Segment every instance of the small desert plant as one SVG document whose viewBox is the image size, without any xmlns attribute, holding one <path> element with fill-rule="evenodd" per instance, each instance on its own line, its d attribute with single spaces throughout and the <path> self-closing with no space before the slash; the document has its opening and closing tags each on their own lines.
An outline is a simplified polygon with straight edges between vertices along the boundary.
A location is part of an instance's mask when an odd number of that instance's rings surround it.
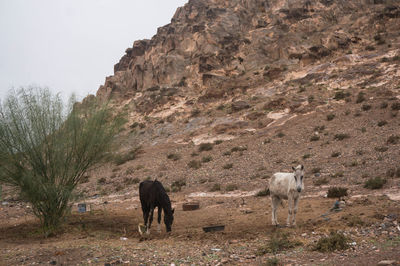
<svg viewBox="0 0 400 266">
<path fill-rule="evenodd" d="M 247 147 L 245 146 L 236 146 L 232 148 L 231 151 L 232 152 L 239 152 L 247 150 Z"/>
<path fill-rule="evenodd" d="M 258 197 L 262 197 L 270 195 L 270 191 L 269 188 L 267 188 L 258 192 L 257 193 L 255 196 Z"/>
<path fill-rule="evenodd" d="M 309 154 L 304 154 L 302 158 L 305 159 L 307 159 L 311 157 L 313 155 Z"/>
<path fill-rule="evenodd" d="M 395 110 L 400 110 L 400 102 L 395 102 L 391 105 L 391 109 L 397 111 Z"/>
<path fill-rule="evenodd" d="M 117 165 L 121 165 L 127 162 L 128 161 L 136 159 L 139 154 L 143 152 L 143 150 L 141 146 L 139 146 L 134 148 L 128 152 L 124 154 L 120 154 L 116 155 L 114 159 L 114 163 Z"/>
<path fill-rule="evenodd" d="M 222 154 L 225 156 L 227 156 L 231 155 L 231 151 L 226 151 Z"/>
<path fill-rule="evenodd" d="M 223 169 L 230 169 L 234 166 L 233 165 L 232 163 L 227 163 L 229 164 L 225 164 L 223 167 Z"/>
<path fill-rule="evenodd" d="M 191 155 L 191 157 L 194 157 L 199 156 L 199 153 L 195 152 L 192 152 Z"/>
<path fill-rule="evenodd" d="M 106 178 L 104 177 L 100 177 L 102 178 L 98 179 L 97 183 L 100 184 L 105 184 L 106 182 Z"/>
<path fill-rule="evenodd" d="M 267 261 L 266 265 L 269 266 L 277 266 L 279 265 L 279 261 L 278 258 L 274 257 L 272 258 L 268 258 Z"/>
<path fill-rule="evenodd" d="M 302 243 L 297 241 L 290 241 L 288 237 L 288 233 L 277 232 L 272 235 L 270 240 L 268 241 L 266 245 L 259 247 L 256 253 L 259 256 L 261 256 L 268 253 L 272 253 L 275 254 L 281 251 L 290 249 L 300 245 L 302 245 Z"/>
<path fill-rule="evenodd" d="M 345 133 L 337 133 L 339 134 L 335 134 L 334 138 L 335 140 L 339 140 L 340 141 L 345 139 L 350 138 L 350 135 Z"/>
<path fill-rule="evenodd" d="M 347 190 L 349 189 L 342 187 L 332 187 L 328 189 L 327 197 L 330 198 L 340 198 L 348 195 Z"/>
<path fill-rule="evenodd" d="M 358 216 L 356 215 L 352 215 L 350 214 L 343 217 L 341 218 L 345 221 L 346 221 L 348 226 L 355 227 L 362 226 L 366 223 Z"/>
<path fill-rule="evenodd" d="M 213 144 L 211 143 L 201 143 L 199 146 L 198 152 L 199 150 L 199 152 L 212 150 L 213 148 Z"/>
<path fill-rule="evenodd" d="M 339 172 L 335 172 L 337 173 L 331 175 L 332 178 L 343 177 L 344 176 L 344 172 L 340 171 Z"/>
<path fill-rule="evenodd" d="M 387 142 L 389 144 L 397 144 L 399 141 L 400 140 L 400 136 L 398 135 L 392 135 L 388 137 Z"/>
<path fill-rule="evenodd" d="M 328 237 L 324 237 L 318 240 L 315 247 L 314 246 L 314 250 L 322 252 L 331 252 L 337 250 L 345 250 L 349 247 L 348 242 L 350 240 L 341 233 L 335 232 L 332 231 Z"/>
<path fill-rule="evenodd" d="M 219 145 L 219 144 L 223 143 L 223 140 L 215 140 L 214 143 L 215 145 Z"/>
<path fill-rule="evenodd" d="M 124 184 L 129 185 L 136 184 L 140 182 L 140 179 L 138 178 L 125 178 L 124 180 Z"/>
<path fill-rule="evenodd" d="M 315 167 L 317 168 L 312 168 L 311 172 L 314 174 L 319 173 L 320 173 L 321 169 L 322 168 Z"/>
<path fill-rule="evenodd" d="M 314 101 L 314 96 L 313 95 L 309 95 L 308 98 L 308 102 L 311 103 Z"/>
<path fill-rule="evenodd" d="M 286 135 L 282 132 L 278 132 L 276 136 L 280 138 L 282 138 Z"/>
<path fill-rule="evenodd" d="M 359 92 L 357 96 L 356 103 L 360 103 L 364 101 L 365 101 L 365 93 L 363 92 Z"/>
<path fill-rule="evenodd" d="M 229 191 L 233 191 L 238 189 L 238 186 L 235 184 L 228 184 L 225 189 L 225 190 L 229 192 Z"/>
<path fill-rule="evenodd" d="M 179 154 L 173 153 L 171 153 L 167 155 L 167 158 L 171 160 L 176 161 L 180 159 L 181 157 L 181 155 Z"/>
<path fill-rule="evenodd" d="M 320 136 L 318 135 L 313 135 L 310 137 L 310 141 L 318 141 L 320 138 Z"/>
<path fill-rule="evenodd" d="M 333 152 L 331 155 L 331 157 L 339 157 L 341 154 L 341 152 Z"/>
<path fill-rule="evenodd" d="M 362 108 L 363 111 L 367 111 L 371 109 L 373 107 L 371 105 L 367 104 L 363 104 L 361 108 Z"/>
<path fill-rule="evenodd" d="M 334 119 L 335 118 L 335 114 L 328 114 L 327 117 L 327 121 L 330 121 Z"/>
<path fill-rule="evenodd" d="M 172 182 L 171 187 L 172 192 L 177 192 L 181 191 L 182 187 L 185 186 L 186 186 L 186 181 L 185 181 L 181 179 L 180 180 L 176 180 Z"/>
<path fill-rule="evenodd" d="M 365 50 L 368 51 L 374 51 L 375 49 L 375 47 L 370 45 L 369 45 L 365 47 Z"/>
<path fill-rule="evenodd" d="M 387 108 L 388 107 L 388 103 L 387 102 L 383 102 L 380 104 L 380 108 L 383 109 Z"/>
<path fill-rule="evenodd" d="M 340 100 L 350 96 L 350 93 L 348 92 L 341 91 L 337 91 L 335 94 L 334 99 L 336 100 Z"/>
<path fill-rule="evenodd" d="M 378 189 L 382 188 L 385 183 L 387 182 L 386 179 L 382 179 L 381 177 L 374 177 L 376 178 L 371 178 L 366 181 L 364 185 L 364 188 L 373 189 Z"/>
<path fill-rule="evenodd" d="M 325 177 L 318 179 L 313 182 L 315 186 L 319 186 L 324 185 L 329 183 L 329 180 Z"/>
<path fill-rule="evenodd" d="M 202 163 L 206 163 L 212 161 L 212 157 L 210 156 L 205 156 L 203 157 L 202 158 Z"/>
<path fill-rule="evenodd" d="M 381 152 L 385 152 L 389 149 L 388 148 L 387 146 L 378 146 L 374 148 L 376 151 Z"/>
<path fill-rule="evenodd" d="M 196 108 L 192 110 L 191 113 L 191 117 L 195 117 L 199 115 L 201 112 L 199 109 Z"/>
<path fill-rule="evenodd" d="M 211 187 L 209 191 L 211 192 L 220 191 L 221 189 L 221 185 L 219 183 L 215 183 L 215 185 L 214 183 L 212 187 Z"/>
<path fill-rule="evenodd" d="M 386 120 L 383 120 L 379 121 L 377 125 L 380 127 L 381 127 L 387 124 L 387 121 Z"/>
<path fill-rule="evenodd" d="M 196 160 L 191 160 L 188 164 L 188 166 L 189 168 L 198 169 L 201 167 L 201 162 Z"/>
</svg>

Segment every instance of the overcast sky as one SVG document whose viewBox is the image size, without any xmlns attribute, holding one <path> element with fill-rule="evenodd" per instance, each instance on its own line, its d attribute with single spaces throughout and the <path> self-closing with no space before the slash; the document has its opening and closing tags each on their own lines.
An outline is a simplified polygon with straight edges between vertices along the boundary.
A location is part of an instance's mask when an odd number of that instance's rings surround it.
<svg viewBox="0 0 400 266">
<path fill-rule="evenodd" d="M 113 67 L 125 53 L 125 49 L 132 46 L 135 40 L 150 38 L 156 33 L 158 27 L 168 24 L 177 8 L 184 5 L 188 0 L 0 0 L 0 98 L 3 99 L 10 88 L 33 85 L 46 86 L 55 92 L 61 92 L 66 99 L 73 91 L 81 99 L 89 94 L 95 94 L 99 86 L 104 84 L 105 77 L 113 74 Z"/>
</svg>

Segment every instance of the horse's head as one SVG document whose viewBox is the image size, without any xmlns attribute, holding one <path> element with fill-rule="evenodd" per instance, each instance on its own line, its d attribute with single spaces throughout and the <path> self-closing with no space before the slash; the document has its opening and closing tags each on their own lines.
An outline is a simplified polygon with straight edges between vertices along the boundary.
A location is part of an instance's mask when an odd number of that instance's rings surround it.
<svg viewBox="0 0 400 266">
<path fill-rule="evenodd" d="M 294 176 L 296 183 L 296 189 L 299 193 L 300 192 L 304 189 L 303 181 L 304 177 L 304 167 L 303 165 L 299 165 L 295 168 L 296 167 L 292 167 L 292 168 L 294 172 Z"/>
<path fill-rule="evenodd" d="M 164 218 L 164 222 L 166 226 L 166 231 L 169 232 L 171 231 L 171 227 L 173 223 L 174 217 L 173 218 L 174 210 L 173 208 L 170 213 L 165 213 Z"/>
</svg>

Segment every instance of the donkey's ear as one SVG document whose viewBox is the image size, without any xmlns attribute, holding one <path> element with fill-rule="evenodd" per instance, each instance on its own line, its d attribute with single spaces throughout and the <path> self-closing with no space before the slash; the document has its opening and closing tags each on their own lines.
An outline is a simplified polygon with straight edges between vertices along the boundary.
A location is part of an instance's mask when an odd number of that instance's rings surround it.
<svg viewBox="0 0 400 266">
<path fill-rule="evenodd" d="M 293 171 L 296 171 L 296 168 L 294 167 L 292 167 Z"/>
<path fill-rule="evenodd" d="M 304 166 L 302 164 L 301 166 L 301 170 L 304 170 Z"/>
<path fill-rule="evenodd" d="M 174 207 L 172 210 L 172 214 L 174 214 Z"/>
</svg>

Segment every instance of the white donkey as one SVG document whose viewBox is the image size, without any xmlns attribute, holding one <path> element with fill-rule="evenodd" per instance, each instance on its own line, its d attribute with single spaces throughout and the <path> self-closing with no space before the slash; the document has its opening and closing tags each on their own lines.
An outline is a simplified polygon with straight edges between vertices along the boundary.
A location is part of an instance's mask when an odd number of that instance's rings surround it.
<svg viewBox="0 0 400 266">
<path fill-rule="evenodd" d="M 288 209 L 287 226 L 296 225 L 296 221 L 295 220 L 299 201 L 301 193 L 304 189 L 303 178 L 304 180 L 304 166 L 299 164 L 296 168 L 292 167 L 294 173 L 283 173 L 281 172 L 275 173 L 271 179 L 269 187 L 270 191 L 272 206 L 272 225 L 278 225 L 277 217 L 276 213 L 278 205 L 280 204 L 282 199 L 288 199 Z"/>
</svg>

